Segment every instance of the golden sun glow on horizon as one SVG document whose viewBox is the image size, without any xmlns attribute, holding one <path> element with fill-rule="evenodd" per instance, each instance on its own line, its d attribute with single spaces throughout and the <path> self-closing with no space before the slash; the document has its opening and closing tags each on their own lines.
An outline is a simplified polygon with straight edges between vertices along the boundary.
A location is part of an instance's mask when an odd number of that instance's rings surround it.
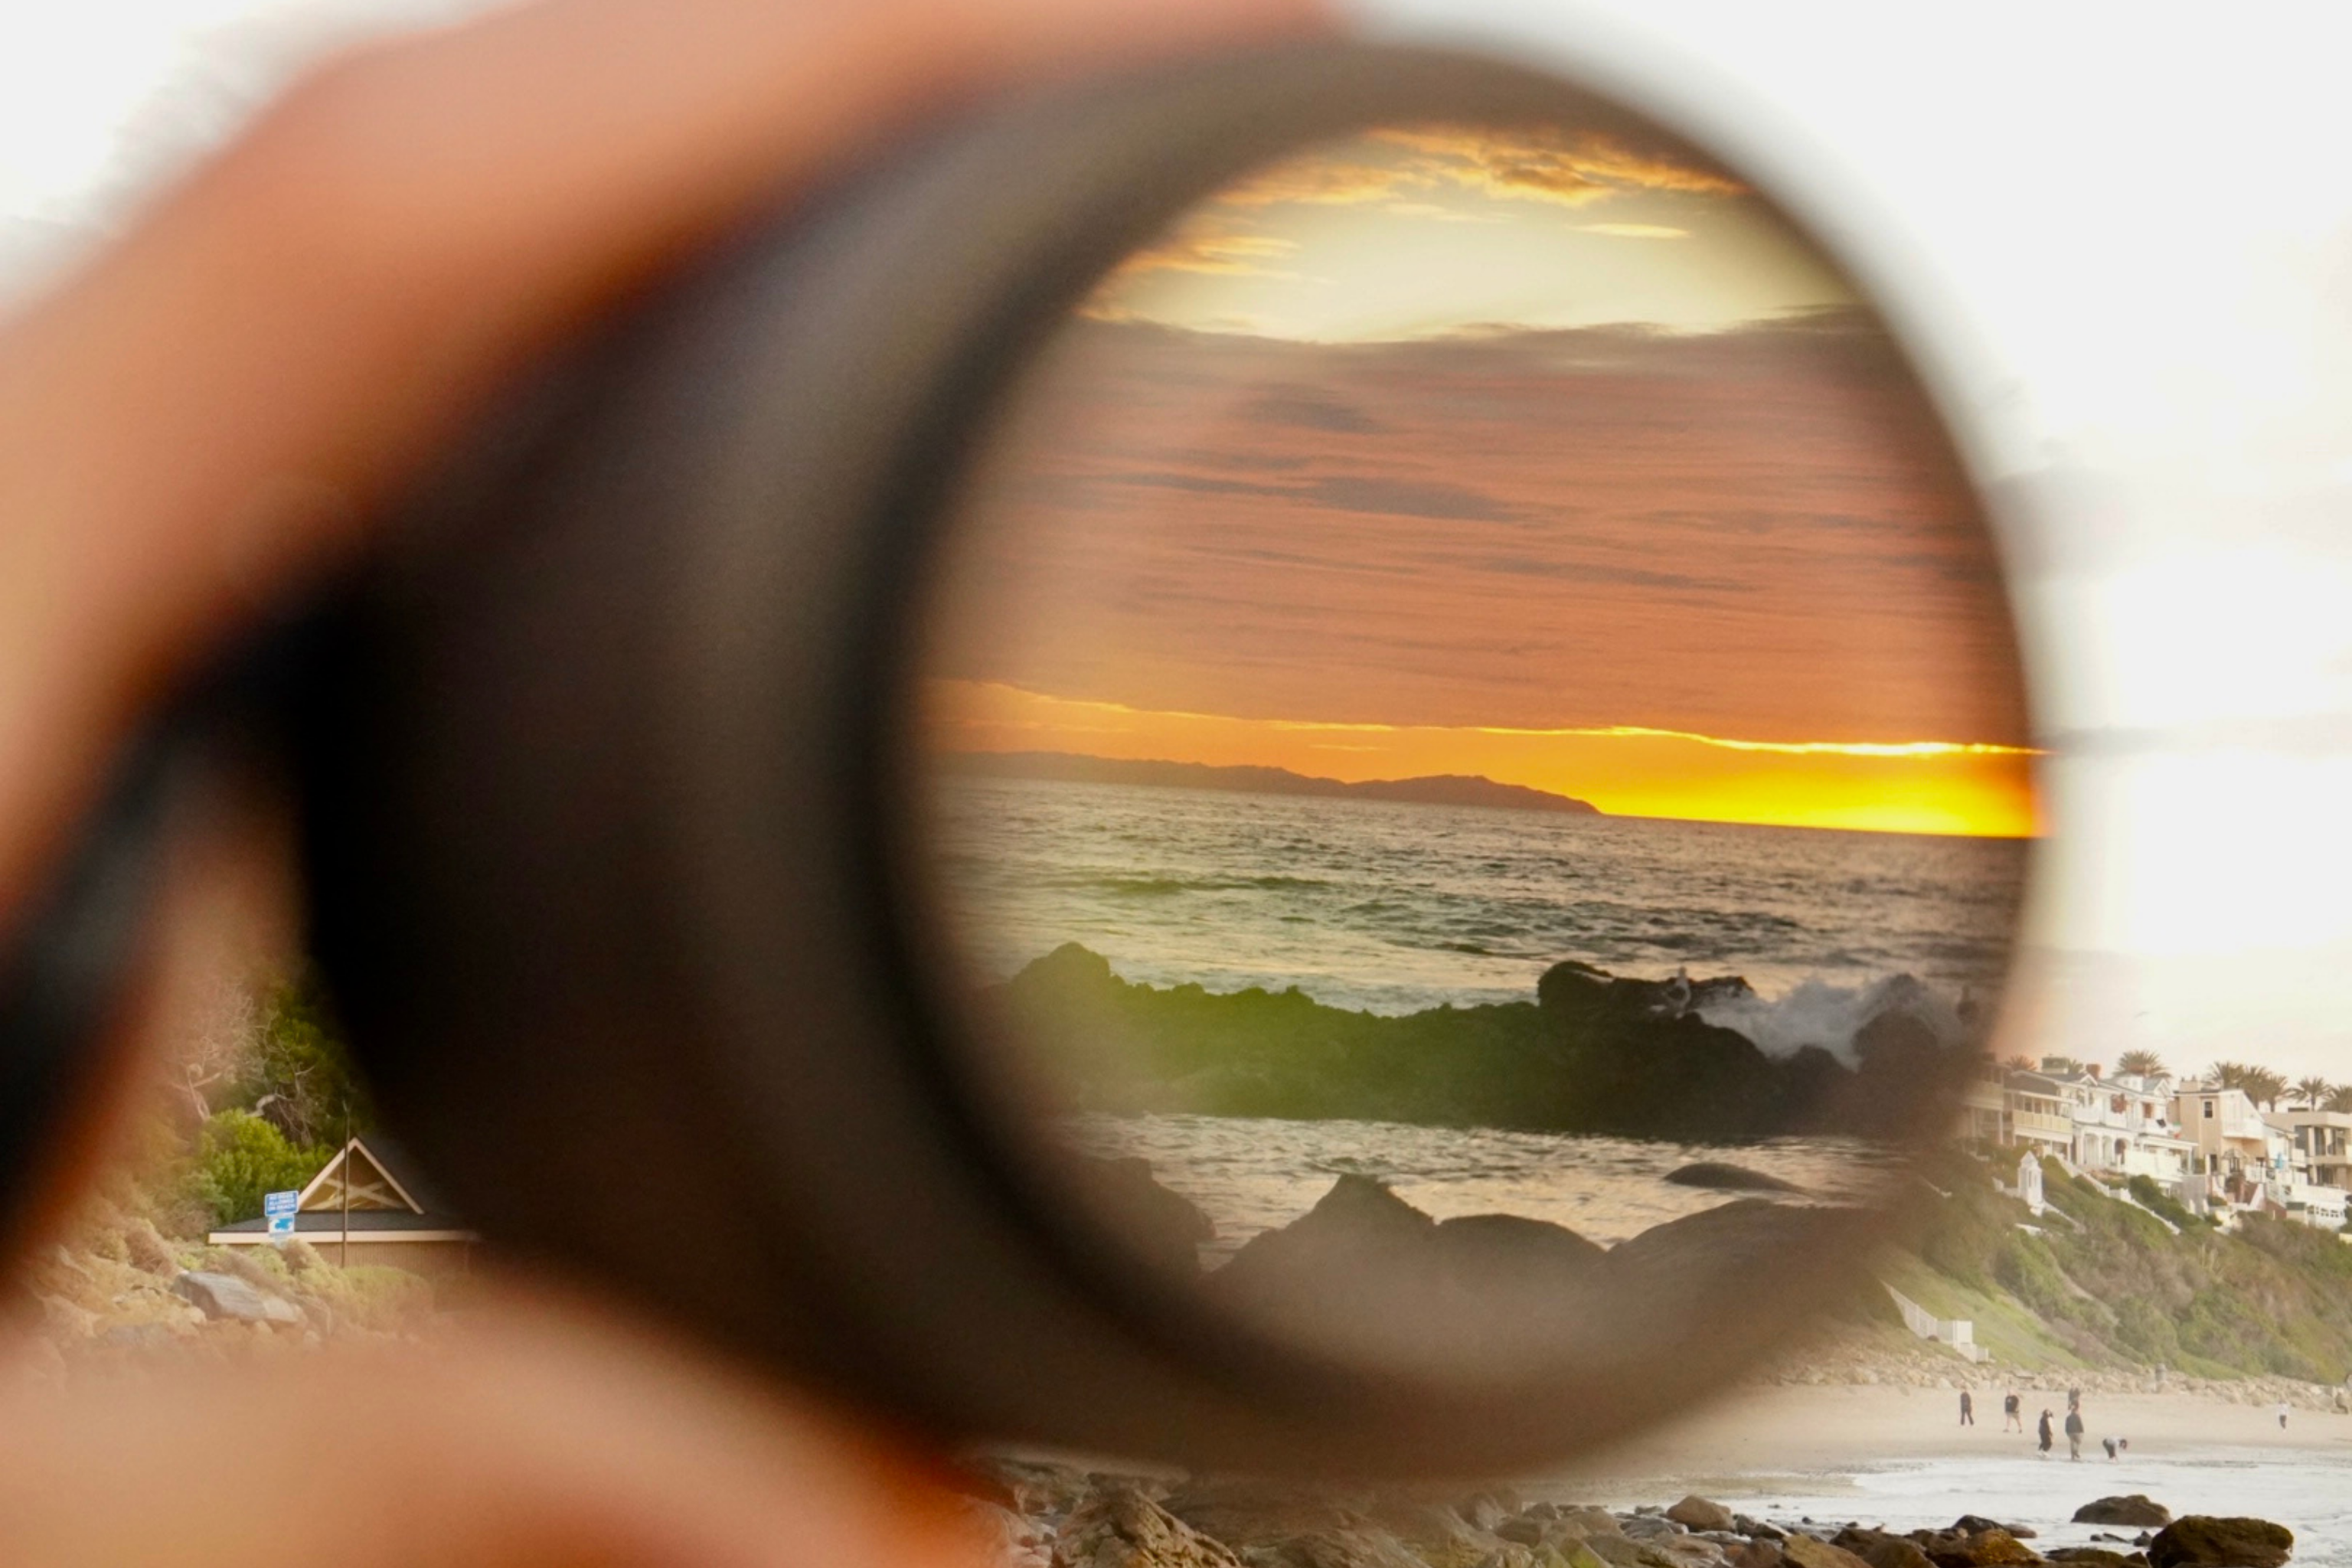
<svg viewBox="0 0 2352 1568">
<path fill-rule="evenodd" d="M 1907 834 L 2021 837 L 2038 833 L 2030 748 L 1963 742 L 1761 741 L 1632 726 L 1546 729 L 1323 722 L 1145 710 L 1108 701 L 1055 697 L 1001 683 L 940 679 L 926 684 L 922 726 L 931 750 L 941 752 L 1063 752 L 1112 758 L 1276 767 L 1350 782 L 1440 774 L 1474 774 L 1586 800 L 1610 815 Z"/>
</svg>

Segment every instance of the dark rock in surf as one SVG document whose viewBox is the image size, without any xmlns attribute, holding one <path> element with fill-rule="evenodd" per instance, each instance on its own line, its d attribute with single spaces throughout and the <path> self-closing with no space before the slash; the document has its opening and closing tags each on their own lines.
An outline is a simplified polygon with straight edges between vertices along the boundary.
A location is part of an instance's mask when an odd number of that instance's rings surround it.
<svg viewBox="0 0 2352 1568">
<path fill-rule="evenodd" d="M 2073 1515 L 2073 1522 L 2145 1528 L 2160 1528 L 2171 1523 L 2172 1517 L 2168 1508 L 2141 1494 L 2128 1494 L 2100 1499 L 2082 1506 Z"/>
<path fill-rule="evenodd" d="M 1192 1274 L 1200 1270 L 1198 1246 L 1215 1237 L 1215 1225 L 1200 1207 L 1159 1183 L 1149 1162 L 1139 1157 L 1120 1158 L 1082 1158 L 1077 1174 L 1097 1213 L 1143 1256 L 1174 1271 Z"/>
<path fill-rule="evenodd" d="M 2095 1546 L 2056 1547 L 2043 1555 L 2048 1562 L 2074 1564 L 2078 1568 L 2147 1568 L 2148 1559 L 2141 1552 L 2123 1553 Z"/>
<path fill-rule="evenodd" d="M 2018 1540 L 2034 1539 L 2037 1532 L 2030 1527 L 2004 1522 L 1974 1514 L 1963 1514 L 1955 1522 L 1951 1530 L 1962 1534 L 1974 1534 L 1990 1531 L 2003 1531 Z"/>
<path fill-rule="evenodd" d="M 1798 1184 L 1767 1173 L 1720 1162 L 1701 1162 L 1681 1167 L 1667 1174 L 1664 1179 L 1671 1184 L 1713 1190 L 1801 1193 L 1805 1190 Z"/>
<path fill-rule="evenodd" d="M 1303 1329 L 1379 1344 L 1407 1331 L 1423 1338 L 1436 1325 L 1466 1346 L 1537 1343 L 1589 1323 L 1588 1302 L 1606 1275 L 1611 1255 L 1565 1227 L 1520 1216 L 1492 1214 L 1436 1222 L 1371 1177 L 1343 1173 L 1310 1211 L 1287 1226 L 1252 1237 L 1227 1265 L 1207 1275 L 1210 1290 L 1247 1310 L 1286 1320 Z"/>
<path fill-rule="evenodd" d="M 2294 1541 L 2293 1531 L 2276 1523 L 2253 1518 L 2189 1515 L 2179 1519 L 2159 1532 L 2146 1551 L 2152 1568 L 2278 1568 L 2291 1558 Z"/>
</svg>

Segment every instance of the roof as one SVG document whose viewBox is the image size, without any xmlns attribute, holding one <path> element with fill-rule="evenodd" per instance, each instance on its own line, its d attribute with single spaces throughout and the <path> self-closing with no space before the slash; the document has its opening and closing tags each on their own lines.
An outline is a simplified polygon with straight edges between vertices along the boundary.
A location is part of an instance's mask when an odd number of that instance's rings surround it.
<svg viewBox="0 0 2352 1568">
<path fill-rule="evenodd" d="M 347 1215 L 352 1234 L 402 1232 L 446 1232 L 463 1228 L 460 1223 L 446 1215 L 433 1215 L 400 1210 L 354 1209 Z M 295 1227 L 296 1233 L 305 1237 L 333 1237 L 342 1232 L 344 1217 L 338 1210 L 298 1212 Z M 266 1217 L 254 1218 L 215 1227 L 211 1234 L 266 1234 L 268 1223 Z"/>
<path fill-rule="evenodd" d="M 353 1212 L 405 1212 L 421 1215 L 442 1214 L 441 1225 L 451 1223 L 425 1177 L 396 1143 L 378 1134 L 352 1138 L 301 1187 L 298 1205 L 301 1212 L 341 1212 L 343 1175 L 349 1169 L 355 1195 L 350 1205 Z"/>
</svg>

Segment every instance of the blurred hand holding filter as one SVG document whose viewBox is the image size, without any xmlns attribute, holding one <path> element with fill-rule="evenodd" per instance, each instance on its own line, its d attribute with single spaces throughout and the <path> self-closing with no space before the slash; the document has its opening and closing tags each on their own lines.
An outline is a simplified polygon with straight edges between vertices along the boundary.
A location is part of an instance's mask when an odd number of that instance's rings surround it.
<svg viewBox="0 0 2352 1568">
<path fill-rule="evenodd" d="M 1559 80 L 1470 59 L 1354 47 L 1227 59 L 992 110 L 896 155 L 709 262 L 557 373 L 531 407 L 454 467 L 321 641 L 299 729 L 316 944 L 394 1120 L 485 1230 L 937 1437 L 1038 1442 L 1212 1466 L 1468 1473 L 1526 1466 L 1667 1414 L 1867 1284 L 1868 1250 L 1926 1191 L 1906 1163 L 1948 1131 L 2000 989 L 2033 815 L 2015 641 L 1984 524 L 1918 379 L 1854 289 L 1738 174 L 1643 119 Z"/>
</svg>

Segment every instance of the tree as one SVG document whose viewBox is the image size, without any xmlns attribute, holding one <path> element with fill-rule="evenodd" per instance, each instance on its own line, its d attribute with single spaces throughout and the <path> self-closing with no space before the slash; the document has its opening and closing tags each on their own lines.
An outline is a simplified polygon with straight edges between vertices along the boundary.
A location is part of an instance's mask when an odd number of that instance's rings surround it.
<svg viewBox="0 0 2352 1568">
<path fill-rule="evenodd" d="M 2336 1085 L 2328 1095 L 2323 1108 L 2329 1111 L 2342 1113 L 2352 1113 L 2352 1084 Z"/>
<path fill-rule="evenodd" d="M 2264 1068 L 2254 1068 L 2250 1070 L 2242 1083 L 2238 1085 L 2257 1106 L 2274 1110 L 2276 1102 L 2288 1089 L 2288 1083 L 2284 1075 Z"/>
<path fill-rule="evenodd" d="M 2011 1056 L 2004 1060 L 2003 1066 L 2011 1071 L 2035 1072 L 2040 1070 L 2040 1064 L 2037 1059 L 2030 1056 L 2021 1054 Z"/>
<path fill-rule="evenodd" d="M 362 1129 L 372 1123 L 370 1099 L 332 1023 L 316 984 L 306 979 L 277 984 L 261 997 L 246 1066 L 236 1084 L 236 1102 L 273 1124 L 296 1146 L 341 1142 L 346 1118 Z"/>
<path fill-rule="evenodd" d="M 2160 1057 L 2153 1050 L 2136 1048 L 2122 1052 L 2117 1058 L 2116 1070 L 2119 1074 L 2131 1075 L 2151 1079 L 2165 1079 L 2168 1075 Z"/>
<path fill-rule="evenodd" d="M 2209 1068 L 2206 1075 L 2208 1081 L 2220 1089 L 2244 1089 L 2250 1077 L 2259 1070 L 2248 1064 L 2230 1061 L 2218 1061 Z"/>
<path fill-rule="evenodd" d="M 210 1210 L 215 1224 L 226 1225 L 260 1215 L 265 1193 L 299 1189 L 331 1157 L 325 1149 L 295 1147 L 270 1123 L 242 1110 L 227 1110 L 213 1116 L 199 1132 L 188 1187 L 189 1194 Z"/>
<path fill-rule="evenodd" d="M 2307 1110 L 2319 1110 L 2331 1094 L 2334 1087 L 2324 1078 L 2311 1074 L 2299 1079 L 2292 1086 L 2294 1093 L 2304 1100 Z"/>
</svg>

